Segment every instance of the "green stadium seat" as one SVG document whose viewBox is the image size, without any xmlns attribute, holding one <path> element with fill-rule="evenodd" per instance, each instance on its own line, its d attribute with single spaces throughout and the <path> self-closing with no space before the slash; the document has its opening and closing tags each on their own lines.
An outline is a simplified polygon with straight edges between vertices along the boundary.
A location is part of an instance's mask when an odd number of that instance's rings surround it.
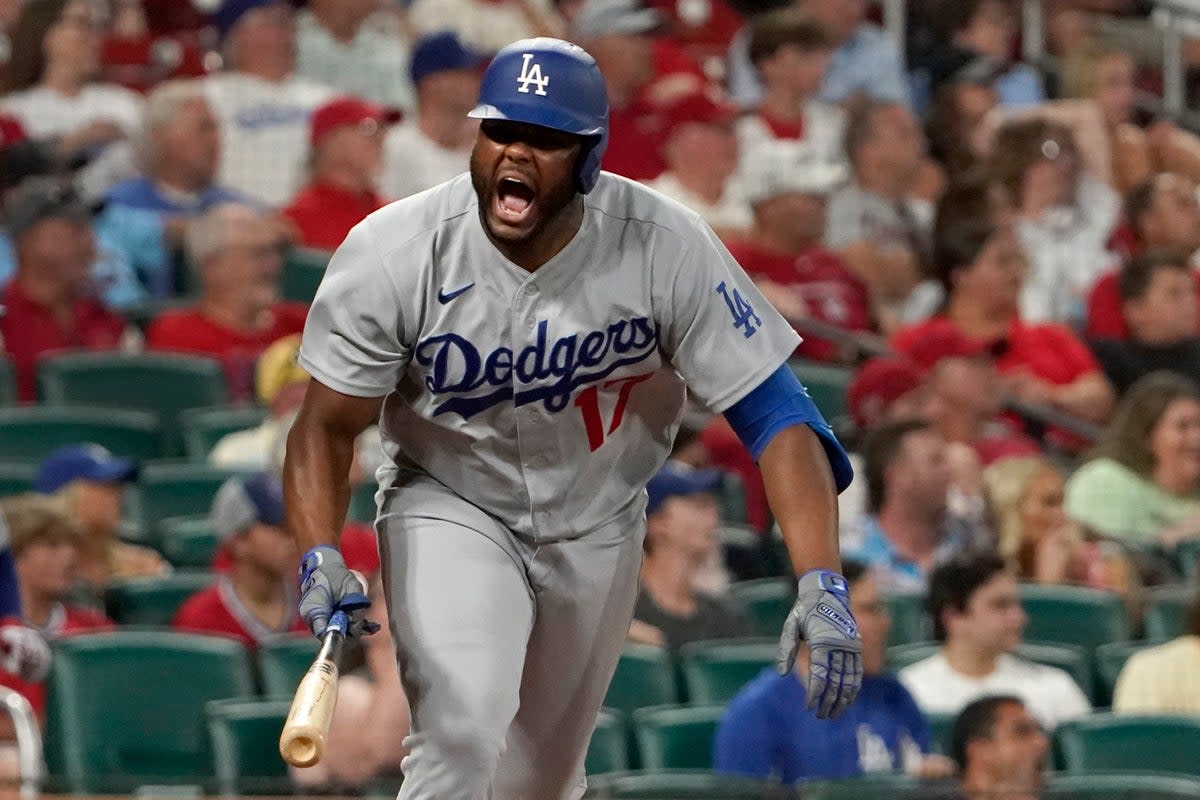
<svg viewBox="0 0 1200 800">
<path fill-rule="evenodd" d="M 1195 585 L 1163 586 L 1150 592 L 1147 599 L 1144 620 L 1146 639 L 1155 642 L 1164 642 L 1182 635 L 1186 632 L 1186 624 L 1187 609 L 1195 599 L 1200 588 Z"/>
<path fill-rule="evenodd" d="M 745 489 L 740 477 L 735 474 L 726 472 L 723 476 L 721 485 L 716 493 L 720 509 L 721 520 L 726 523 L 741 525 L 746 525 L 746 508 Z"/>
<path fill-rule="evenodd" d="M 29 462 L 5 462 L 0 462 L 0 497 L 17 494 L 31 490 L 36 476 L 37 465 Z"/>
<path fill-rule="evenodd" d="M 202 516 L 210 512 L 213 499 L 221 484 L 236 472 L 229 470 L 214 468 L 207 465 L 176 461 L 150 462 L 143 466 L 134 495 L 134 503 L 144 536 L 154 545 L 162 538 L 159 523 L 168 518 L 182 516 Z"/>
<path fill-rule="evenodd" d="M 926 713 L 926 719 L 930 727 L 930 737 L 931 747 L 934 752 L 949 756 L 952 750 L 952 742 L 953 726 L 958 714 L 934 713 Z"/>
<path fill-rule="evenodd" d="M 679 691 L 676 683 L 675 670 L 669 653 L 664 648 L 635 644 L 626 644 L 604 700 L 605 708 L 615 709 L 627 715 L 642 707 L 679 703 Z"/>
<path fill-rule="evenodd" d="M 280 756 L 278 743 L 290 706 L 290 699 L 249 700 L 227 699 L 210 701 L 205 709 L 219 791 L 228 796 L 292 793 L 286 765 Z"/>
<path fill-rule="evenodd" d="M 1024 584 L 1020 587 L 1022 604 L 1030 619 L 1023 634 L 1027 640 L 1047 643 L 1077 645 L 1091 650 L 1105 643 L 1128 640 L 1130 636 L 1130 621 L 1123 601 L 1117 593 L 1074 586 L 1035 584 Z"/>
<path fill-rule="evenodd" d="M 180 416 L 180 421 L 185 453 L 188 460 L 195 462 L 206 462 L 210 452 L 221 439 L 228 434 L 258 427 L 268 416 L 268 410 L 257 406 L 223 406 L 212 408 L 195 408 L 184 411 Z"/>
<path fill-rule="evenodd" d="M 806 389 L 825 419 L 831 423 L 848 415 L 846 393 L 854 374 L 854 369 L 824 363 L 801 360 L 793 360 L 790 365 L 794 373 Z"/>
<path fill-rule="evenodd" d="M 191 596 L 213 582 L 215 576 L 209 572 L 197 571 L 193 572 L 179 572 L 160 578 L 134 578 L 114 583 L 105 591 L 105 603 L 108 615 L 120 625 L 168 626 L 181 605 Z"/>
<path fill-rule="evenodd" d="M 1055 774 L 1042 794 L 1043 800 L 1194 800 L 1200 796 L 1200 779 L 1177 775 L 1160 775 L 1151 773 L 1124 772 L 1120 773 L 1095 773 L 1084 775 Z"/>
<path fill-rule="evenodd" d="M 59 406 L 82 405 L 148 411 L 158 415 L 164 435 L 164 451 L 169 455 L 182 454 L 182 444 L 178 417 L 186 409 L 221 405 L 229 402 L 225 376 L 221 363 L 215 359 L 186 355 L 151 353 L 137 355 L 93 352 L 64 354 L 49 357 L 39 362 L 38 375 L 41 397 L 46 404 Z"/>
<path fill-rule="evenodd" d="M 1095 683 L 1089 651 L 1079 646 L 1040 642 L 1024 642 L 1018 648 L 1015 654 L 1029 661 L 1061 669 L 1069 674 L 1089 698 L 1093 696 Z M 937 642 L 919 642 L 911 644 L 889 647 L 887 653 L 888 666 L 893 670 L 898 671 L 934 654 L 941 645 Z"/>
<path fill-rule="evenodd" d="M 734 602 L 740 604 L 749 618 L 755 635 L 765 637 L 779 637 L 783 623 L 795 602 L 795 582 L 787 578 L 764 578 L 753 580 L 736 582 L 729 587 L 729 598 Z"/>
<path fill-rule="evenodd" d="M 101 445 L 119 456 L 143 461 L 161 456 L 162 435 L 157 417 L 152 413 L 106 408 L 30 406 L 26 407 L 0 408 L 0 451 L 5 459 L 38 462 L 51 452 L 61 447 L 87 442 Z"/>
<path fill-rule="evenodd" d="M 162 533 L 160 545 L 163 554 L 174 567 L 181 568 L 210 569 L 220 543 L 208 515 L 198 515 L 167 518 L 159 523 L 159 529 Z"/>
<path fill-rule="evenodd" d="M 687 643 L 680 650 L 683 674 L 689 702 L 697 705 L 724 704 L 730 701 L 744 685 L 750 682 L 765 669 L 774 665 L 778 645 L 776 640 L 718 640 Z"/>
<path fill-rule="evenodd" d="M 920 784 L 911 777 L 900 774 L 876 774 L 852 779 L 811 783 L 805 786 L 802 796 L 803 800 L 880 800 L 898 798 L 920 798 L 922 793 L 916 791 Z"/>
<path fill-rule="evenodd" d="M 319 648 L 318 642 L 309 635 L 281 635 L 260 645 L 257 653 L 259 673 L 263 688 L 263 694 L 268 697 L 291 697 L 303 676 L 313 661 Z"/>
<path fill-rule="evenodd" d="M 1095 706 L 1103 708 L 1111 705 L 1113 694 L 1118 677 L 1125 664 L 1131 656 L 1155 645 L 1142 641 L 1133 641 L 1129 642 L 1117 642 L 1101 645 L 1095 652 L 1096 683 Z"/>
<path fill-rule="evenodd" d="M 891 619 L 888 644 L 892 646 L 927 641 L 933 637 L 932 622 L 926 609 L 926 598 L 924 594 L 914 593 L 897 593 L 884 596 Z"/>
<path fill-rule="evenodd" d="M 281 279 L 281 294 L 284 300 L 307 303 L 311 303 L 323 278 L 332 253 L 325 251 L 306 248 L 295 248 L 289 252 L 286 258 Z"/>
<path fill-rule="evenodd" d="M 628 739 L 626 726 L 620 713 L 610 710 L 602 710 L 599 714 L 596 727 L 590 741 L 585 760 L 585 771 L 587 775 L 623 772 L 629 769 Z"/>
<path fill-rule="evenodd" d="M 620 800 L 788 800 L 797 796 L 794 790 L 749 778 L 715 774 L 709 771 L 671 770 L 616 776 L 612 777 L 599 786 L 598 797 Z"/>
<path fill-rule="evenodd" d="M 72 793 L 128 793 L 145 784 L 204 784 L 213 774 L 211 749 L 205 730 L 205 708 L 209 700 L 252 697 L 254 686 L 248 656 L 241 644 L 227 638 L 153 631 L 121 631 L 64 638 L 55 643 L 53 668 L 48 680 L 46 758 L 49 770 Z"/>
<path fill-rule="evenodd" d="M 1065 771 L 1073 773 L 1090 773 L 1100 771 L 1140 770 L 1161 773 L 1182 773 L 1200 777 L 1200 719 L 1189 717 L 1096 714 L 1058 726 L 1054 734 Z"/>
<path fill-rule="evenodd" d="M 637 709 L 633 715 L 634 727 L 642 768 L 646 770 L 685 769 L 712 769 L 713 740 L 724 709 L 720 706 L 662 706 Z"/>
<path fill-rule="evenodd" d="M 1175 558 L 1181 572 L 1187 580 L 1194 582 L 1200 579 L 1200 539 L 1191 539 L 1180 543 L 1175 550 Z"/>
<path fill-rule="evenodd" d="M 375 496 L 378 489 L 378 485 L 373 477 L 369 477 L 365 482 L 354 488 L 351 495 L 347 518 L 350 522 L 372 524 L 376 521 L 377 509 Z"/>
<path fill-rule="evenodd" d="M 17 401 L 17 391 L 15 373 L 11 363 L 7 358 L 0 356 L 0 406 L 16 405 Z"/>
</svg>

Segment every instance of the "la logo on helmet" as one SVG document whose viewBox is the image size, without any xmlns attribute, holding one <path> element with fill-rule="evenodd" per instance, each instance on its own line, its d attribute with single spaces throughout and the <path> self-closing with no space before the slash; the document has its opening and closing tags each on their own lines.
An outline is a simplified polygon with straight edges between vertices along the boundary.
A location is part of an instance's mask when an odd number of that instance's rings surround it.
<svg viewBox="0 0 1200 800">
<path fill-rule="evenodd" d="M 529 93 L 531 84 L 536 87 L 535 95 L 547 96 L 546 87 L 550 81 L 550 75 L 543 76 L 540 65 L 536 63 L 531 63 L 534 57 L 534 53 L 524 53 L 521 73 L 517 79 L 519 93 Z"/>
</svg>

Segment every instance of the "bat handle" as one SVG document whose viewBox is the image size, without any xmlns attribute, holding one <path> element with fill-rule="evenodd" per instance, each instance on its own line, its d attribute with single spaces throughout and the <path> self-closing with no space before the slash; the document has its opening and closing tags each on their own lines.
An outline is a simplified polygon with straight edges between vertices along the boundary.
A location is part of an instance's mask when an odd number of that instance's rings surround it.
<svg viewBox="0 0 1200 800">
<path fill-rule="evenodd" d="M 331 616 L 326 629 L 323 634 L 323 638 L 335 633 L 346 636 L 349 626 L 349 618 L 345 611 L 336 610 Z"/>
</svg>

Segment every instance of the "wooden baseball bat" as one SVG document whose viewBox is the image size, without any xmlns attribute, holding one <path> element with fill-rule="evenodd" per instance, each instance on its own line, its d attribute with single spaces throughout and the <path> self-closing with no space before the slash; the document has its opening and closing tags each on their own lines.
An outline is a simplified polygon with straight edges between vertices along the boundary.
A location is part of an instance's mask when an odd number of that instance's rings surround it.
<svg viewBox="0 0 1200 800">
<path fill-rule="evenodd" d="M 322 644 L 318 655 L 298 685 L 279 742 L 280 753 L 285 762 L 296 767 L 311 767 L 320 761 L 325 751 L 326 741 L 336 704 L 339 670 L 338 663 L 349 622 L 347 615 L 341 611 L 335 611 L 322 638 Z"/>
</svg>

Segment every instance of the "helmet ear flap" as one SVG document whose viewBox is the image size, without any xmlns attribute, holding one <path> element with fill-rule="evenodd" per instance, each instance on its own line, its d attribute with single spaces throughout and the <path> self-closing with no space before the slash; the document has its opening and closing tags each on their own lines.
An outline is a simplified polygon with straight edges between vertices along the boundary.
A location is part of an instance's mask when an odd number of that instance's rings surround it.
<svg viewBox="0 0 1200 800">
<path fill-rule="evenodd" d="M 578 190 L 581 194 L 588 194 L 594 187 L 598 179 L 606 143 L 606 136 L 600 136 L 587 137 L 577 158 L 576 167 L 576 182 Z"/>
</svg>

